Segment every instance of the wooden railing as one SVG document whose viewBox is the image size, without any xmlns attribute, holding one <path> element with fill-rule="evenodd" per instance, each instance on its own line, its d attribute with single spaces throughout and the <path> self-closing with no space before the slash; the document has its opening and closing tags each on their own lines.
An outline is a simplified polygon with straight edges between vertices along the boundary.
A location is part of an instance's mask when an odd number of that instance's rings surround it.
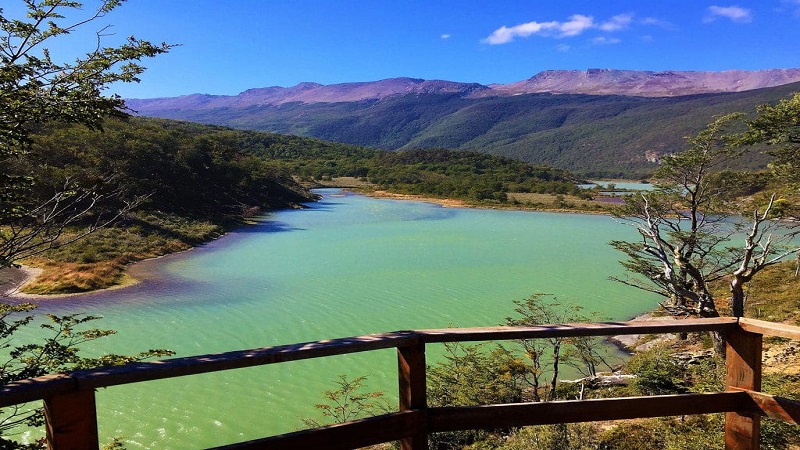
<svg viewBox="0 0 800 450">
<path fill-rule="evenodd" d="M 0 407 L 40 400 L 44 402 L 47 441 L 50 448 L 60 450 L 82 450 L 98 448 L 95 390 L 103 387 L 291 361 L 392 348 L 397 348 L 398 363 L 399 411 L 390 414 L 225 446 L 218 449 L 348 449 L 399 440 L 403 449 L 414 450 L 427 449 L 429 433 L 446 431 L 595 421 L 713 413 L 725 413 L 725 449 L 755 449 L 759 447 L 760 416 L 764 415 L 797 425 L 800 420 L 800 402 L 761 393 L 762 334 L 800 340 L 800 328 L 750 319 L 715 318 L 708 319 L 544 325 L 529 327 L 505 327 L 404 331 L 150 362 L 43 377 L 5 385 L 0 390 Z M 715 331 L 726 335 L 727 392 L 491 405 L 471 407 L 427 407 L 425 345 L 431 343 L 594 336 L 696 332 Z"/>
</svg>

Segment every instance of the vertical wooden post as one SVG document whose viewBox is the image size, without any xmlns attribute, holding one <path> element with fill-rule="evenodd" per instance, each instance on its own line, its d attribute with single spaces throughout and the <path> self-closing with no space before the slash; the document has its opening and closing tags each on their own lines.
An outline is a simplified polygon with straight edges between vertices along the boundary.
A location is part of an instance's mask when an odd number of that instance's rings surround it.
<svg viewBox="0 0 800 450">
<path fill-rule="evenodd" d="M 44 399 L 44 410 L 46 425 L 46 436 L 48 450 L 82 450 L 99 449 L 99 443 L 96 411 L 95 394 L 94 390 L 81 390 Z"/>
<path fill-rule="evenodd" d="M 762 357 L 762 334 L 750 333 L 739 328 L 735 331 L 727 334 L 726 339 L 726 364 L 728 389 L 733 388 L 741 388 L 756 391 L 761 391 Z M 760 414 L 749 412 L 727 412 L 725 420 L 725 450 L 759 450 L 760 426 Z"/>
<path fill-rule="evenodd" d="M 398 357 L 399 405 L 399 411 L 418 410 L 425 410 L 427 406 L 425 349 L 424 342 L 411 346 L 397 348 Z M 417 425 L 417 429 L 413 436 L 400 440 L 401 450 L 428 450 L 427 417 L 422 423 Z"/>
</svg>

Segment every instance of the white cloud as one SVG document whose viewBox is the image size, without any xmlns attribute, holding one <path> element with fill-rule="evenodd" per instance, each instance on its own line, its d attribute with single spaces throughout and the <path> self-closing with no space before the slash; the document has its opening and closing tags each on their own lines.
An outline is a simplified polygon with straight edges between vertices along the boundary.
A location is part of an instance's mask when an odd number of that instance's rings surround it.
<svg viewBox="0 0 800 450">
<path fill-rule="evenodd" d="M 613 17 L 609 20 L 600 24 L 598 27 L 600 30 L 609 32 L 621 30 L 626 28 L 632 23 L 634 16 L 628 13 L 629 14 L 621 14 Z"/>
<path fill-rule="evenodd" d="M 547 22 L 543 23 L 533 22 L 526 23 L 510 27 L 503 26 L 496 30 L 488 37 L 484 39 L 484 42 L 493 45 L 504 44 L 513 41 L 515 37 L 527 37 L 533 34 L 539 33 L 545 30 L 549 30 L 554 28 L 559 24 L 556 22 Z"/>
<path fill-rule="evenodd" d="M 787 7 L 795 16 L 800 17 L 800 0 L 782 0 L 782 4 L 786 5 L 786 9 Z M 781 10 L 785 11 L 784 7 L 777 10 L 781 11 Z"/>
<path fill-rule="evenodd" d="M 623 41 L 617 38 L 611 38 L 603 36 L 599 37 L 594 38 L 590 41 L 594 44 L 599 45 L 608 45 L 617 44 Z"/>
<path fill-rule="evenodd" d="M 587 30 L 594 29 L 606 32 L 613 32 L 627 29 L 634 21 L 635 16 L 631 12 L 614 16 L 604 22 L 596 23 L 592 16 L 580 14 L 574 14 L 565 21 L 553 21 L 543 22 L 533 21 L 509 27 L 503 26 L 497 29 L 490 35 L 481 41 L 491 45 L 507 44 L 518 38 L 524 38 L 535 35 L 558 38 L 566 38 L 581 35 Z M 666 26 L 663 22 L 657 23 L 655 19 L 643 19 L 641 23 L 649 25 L 657 24 L 662 26 Z M 619 39 L 605 38 L 597 38 L 604 43 L 619 43 Z"/>
<path fill-rule="evenodd" d="M 442 34 L 441 33 L 440 38 L 445 40 L 451 38 L 451 35 L 449 34 Z"/>
<path fill-rule="evenodd" d="M 672 23 L 661 19 L 651 17 L 647 17 L 640 20 L 639 22 L 644 25 L 655 26 L 668 30 L 672 30 L 676 28 Z"/>
<path fill-rule="evenodd" d="M 752 21 L 752 17 L 751 10 L 735 6 L 728 6 L 724 7 L 720 6 L 710 6 L 706 17 L 703 21 L 708 22 L 712 22 L 721 17 L 726 18 L 734 22 L 741 23 L 748 23 Z"/>
<path fill-rule="evenodd" d="M 527 37 L 535 34 L 539 34 L 544 36 L 567 37 L 577 36 L 586 30 L 594 27 L 594 19 L 590 16 L 577 14 L 570 17 L 568 21 L 564 22 L 553 21 L 547 22 L 538 22 L 534 21 L 517 25 L 512 27 L 503 26 L 494 31 L 491 35 L 484 39 L 483 42 L 493 45 L 509 43 L 518 37 Z"/>
<path fill-rule="evenodd" d="M 570 17 L 570 20 L 559 25 L 558 29 L 560 33 L 559 37 L 569 37 L 578 35 L 588 29 L 593 27 L 593 18 L 590 16 L 586 16 L 577 14 Z"/>
</svg>

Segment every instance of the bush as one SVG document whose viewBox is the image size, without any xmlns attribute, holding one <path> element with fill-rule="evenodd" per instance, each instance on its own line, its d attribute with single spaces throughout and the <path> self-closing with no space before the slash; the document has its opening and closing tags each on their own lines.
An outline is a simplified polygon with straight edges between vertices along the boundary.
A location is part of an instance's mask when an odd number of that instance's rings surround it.
<svg viewBox="0 0 800 450">
<path fill-rule="evenodd" d="M 625 371 L 637 375 L 632 385 L 644 395 L 655 395 L 687 392 L 682 383 L 683 369 L 670 355 L 670 349 L 665 346 L 657 346 L 647 351 L 638 353 L 631 358 L 624 366 Z"/>
</svg>

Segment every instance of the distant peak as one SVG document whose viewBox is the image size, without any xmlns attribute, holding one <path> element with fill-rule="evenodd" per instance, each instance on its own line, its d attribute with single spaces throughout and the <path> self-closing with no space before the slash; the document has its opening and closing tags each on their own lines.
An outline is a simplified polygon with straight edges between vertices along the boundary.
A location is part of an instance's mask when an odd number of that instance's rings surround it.
<svg viewBox="0 0 800 450">
<path fill-rule="evenodd" d="M 302 82 L 293 87 L 295 88 L 293 89 L 310 89 L 314 88 L 321 87 L 324 85 L 318 83 L 312 82 Z"/>
<path fill-rule="evenodd" d="M 491 89 L 501 95 L 514 95 L 530 93 L 562 93 L 601 95 L 622 95 L 652 97 L 665 97 L 705 93 L 738 92 L 775 86 L 800 81 L 800 69 L 775 69 L 755 71 L 743 71 L 737 70 L 714 72 L 690 71 L 644 71 L 598 68 L 591 68 L 584 71 L 578 70 L 549 70 L 543 71 L 526 80 L 503 85 L 492 85 Z"/>
</svg>

